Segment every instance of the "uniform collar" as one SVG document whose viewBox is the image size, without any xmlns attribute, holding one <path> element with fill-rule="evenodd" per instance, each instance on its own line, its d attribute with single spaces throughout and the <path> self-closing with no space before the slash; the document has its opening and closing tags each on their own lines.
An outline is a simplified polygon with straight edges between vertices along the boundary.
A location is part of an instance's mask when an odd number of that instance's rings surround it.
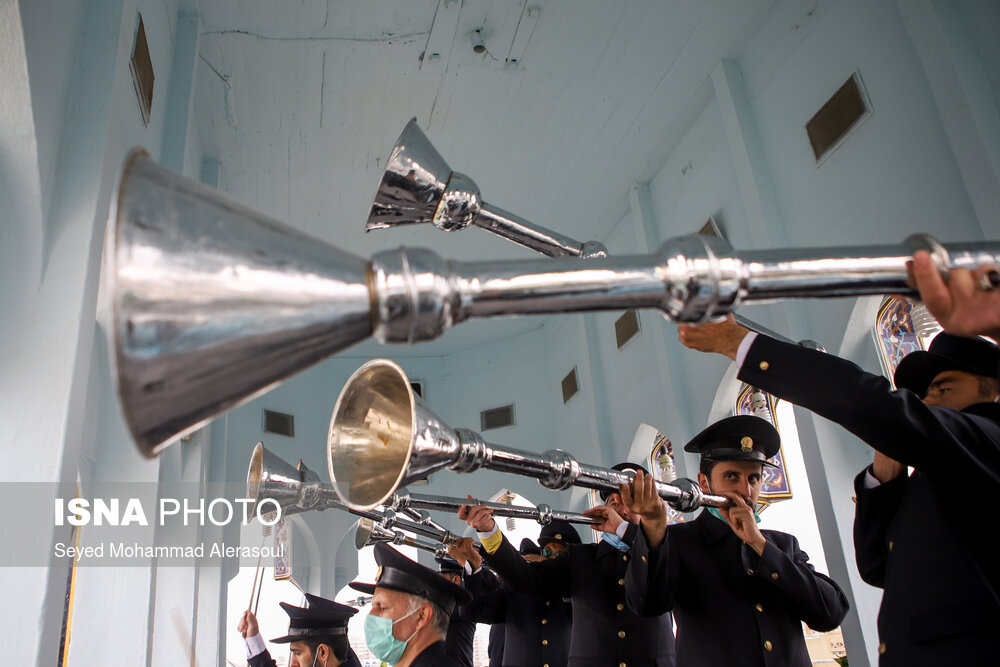
<svg viewBox="0 0 1000 667">
<path fill-rule="evenodd" d="M 705 510 L 703 510 L 695 520 L 707 542 L 712 545 L 730 535 L 734 534 L 729 526 L 725 523 Z"/>
<path fill-rule="evenodd" d="M 446 654 L 444 641 L 439 641 L 428 646 L 416 657 L 412 663 L 412 667 L 421 667 L 425 665 L 431 667 L 437 664 L 445 658 Z"/>
<path fill-rule="evenodd" d="M 961 411 L 970 414 L 985 417 L 995 421 L 1000 422 L 1000 403 L 992 402 L 976 403 L 966 407 Z"/>
</svg>

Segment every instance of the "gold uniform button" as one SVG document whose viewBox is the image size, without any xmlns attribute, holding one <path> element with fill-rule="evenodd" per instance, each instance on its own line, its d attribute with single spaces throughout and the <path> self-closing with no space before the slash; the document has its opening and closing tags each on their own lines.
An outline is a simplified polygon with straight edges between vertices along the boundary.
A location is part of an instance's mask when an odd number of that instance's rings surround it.
<svg viewBox="0 0 1000 667">
<path fill-rule="evenodd" d="M 548 645 L 548 641 L 544 639 L 543 638 L 542 642 L 541 642 L 543 646 L 547 646 Z"/>
<path fill-rule="evenodd" d="M 551 605 L 551 601 L 546 601 L 546 606 L 550 606 Z"/>
<path fill-rule="evenodd" d="M 623 561 L 628 561 L 628 557 L 627 555 L 623 555 Z"/>
<path fill-rule="evenodd" d="M 774 572 L 770 575 L 772 580 L 778 580 L 779 578 L 779 574 L 776 572 Z"/>
<path fill-rule="evenodd" d="M 760 361 L 759 366 L 760 370 L 765 371 L 769 369 L 769 362 L 765 361 Z"/>
<path fill-rule="evenodd" d="M 616 606 L 616 608 L 618 611 L 622 611 L 624 609 L 624 605 L 622 603 L 618 603 Z"/>
<path fill-rule="evenodd" d="M 647 562 L 647 558 L 644 554 L 641 558 L 642 562 L 645 563 Z"/>
<path fill-rule="evenodd" d="M 619 638 L 624 639 L 626 635 L 625 631 L 620 631 L 617 633 Z"/>
<path fill-rule="evenodd" d="M 773 650 L 773 645 L 771 641 L 767 640 L 763 643 L 763 645 L 764 649 L 769 652 Z"/>
<path fill-rule="evenodd" d="M 885 643 L 884 642 L 879 644 L 878 649 L 878 653 L 881 655 L 886 653 L 887 648 Z"/>
<path fill-rule="evenodd" d="M 751 568 L 747 568 L 746 572 L 749 576 L 753 576 L 754 574 L 754 570 Z"/>
<path fill-rule="evenodd" d="M 889 541 L 888 546 L 889 551 L 892 551 L 893 549 L 894 544 L 893 541 Z"/>
<path fill-rule="evenodd" d="M 620 664 L 619 662 L 619 667 L 627 667 L 627 666 L 625 662 L 621 662 Z"/>
<path fill-rule="evenodd" d="M 764 610 L 762 605 L 758 603 L 758 604 L 755 605 L 755 608 L 757 611 L 762 613 Z"/>
<path fill-rule="evenodd" d="M 547 619 L 544 619 L 544 617 L 541 621 L 542 624 L 547 624 Z"/>
<path fill-rule="evenodd" d="M 624 585 L 624 579 L 619 579 L 618 582 L 619 585 Z"/>
</svg>

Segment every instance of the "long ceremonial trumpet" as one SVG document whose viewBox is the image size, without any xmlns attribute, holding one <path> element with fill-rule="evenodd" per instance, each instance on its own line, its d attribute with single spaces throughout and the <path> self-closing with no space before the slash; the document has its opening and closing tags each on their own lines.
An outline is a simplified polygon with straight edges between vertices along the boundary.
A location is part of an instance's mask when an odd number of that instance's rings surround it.
<svg viewBox="0 0 1000 667">
<path fill-rule="evenodd" d="M 606 247 L 595 241 L 581 242 L 535 224 L 483 201 L 478 187 L 472 179 L 451 169 L 419 127 L 414 116 L 407 124 L 390 154 L 370 210 L 365 231 L 429 222 L 443 231 L 457 231 L 473 225 L 548 256 L 602 257 L 607 255 Z"/>
<path fill-rule="evenodd" d="M 543 525 L 547 525 L 554 520 L 560 520 L 572 523 L 589 524 L 599 524 L 602 520 L 582 514 L 552 509 L 548 504 L 540 504 L 536 507 L 510 505 L 474 499 L 466 499 L 424 494 L 393 494 L 385 504 L 398 512 L 411 508 L 418 508 L 454 512 L 462 506 L 482 505 L 492 509 L 494 516 L 534 520 Z"/>
<path fill-rule="evenodd" d="M 470 472 L 481 467 L 534 477 L 545 487 L 560 490 L 574 486 L 615 491 L 632 479 L 632 474 L 579 463 L 567 452 L 555 449 L 540 455 L 486 443 L 478 433 L 465 429 L 451 429 L 413 391 L 405 372 L 392 360 L 376 359 L 365 363 L 350 377 L 340 393 L 332 415 L 328 436 L 327 457 L 331 480 L 338 496 L 351 508 L 365 510 L 385 503 L 398 488 L 438 470 L 448 468 L 457 472 Z M 723 496 L 703 494 L 699 486 L 689 479 L 679 479 L 672 484 L 656 483 L 658 494 L 677 510 L 691 511 L 703 505 L 725 507 L 730 502 Z"/>
<path fill-rule="evenodd" d="M 608 253 L 603 245 L 595 241 L 581 242 L 528 221 L 514 214 L 489 205 L 481 198 L 479 188 L 470 177 L 452 170 L 420 128 L 414 116 L 407 124 L 391 152 L 371 206 L 365 230 L 369 231 L 429 222 L 442 231 L 457 231 L 472 225 L 549 257 L 574 256 L 583 258 L 606 257 Z M 738 323 L 751 330 L 786 342 L 797 342 L 737 314 L 735 318 Z M 824 351 L 816 342 L 807 340 L 796 343 Z"/>
<path fill-rule="evenodd" d="M 346 506 L 330 486 L 321 482 L 317 474 L 305 466 L 300 460 L 295 468 L 264 447 L 262 442 L 258 442 L 252 453 L 247 479 L 247 497 L 254 499 L 255 505 L 266 498 L 273 499 L 281 508 L 283 514 L 288 515 L 309 511 L 322 511 L 332 508 L 342 510 L 376 523 L 386 530 L 395 528 L 421 535 L 445 544 L 453 544 L 460 538 L 432 521 L 421 518 L 414 522 L 397 515 L 402 513 L 389 508 L 382 513 L 371 508 L 359 509 Z"/>
<path fill-rule="evenodd" d="M 915 248 L 929 246 L 939 269 L 1000 264 L 1000 243 L 939 244 L 928 236 L 911 237 L 905 244 L 859 248 L 734 251 L 724 240 L 696 235 L 671 239 L 650 255 L 590 258 L 586 263 L 572 258 L 464 263 L 446 261 L 429 250 L 404 248 L 378 253 L 369 261 L 323 243 L 162 167 L 136 149 L 125 160 L 111 209 L 107 280 L 114 307 L 112 343 L 124 416 L 141 451 L 151 458 L 178 437 L 193 432 L 216 415 L 261 394 L 284 379 L 371 335 L 383 343 L 413 343 L 434 339 L 458 322 L 475 317 L 656 307 L 677 321 L 700 322 L 728 313 L 742 303 L 787 298 L 848 296 L 889 292 L 914 293 L 906 284 L 906 263 Z"/>
<path fill-rule="evenodd" d="M 355 535 L 355 545 L 358 550 L 382 542 L 413 547 L 433 553 L 436 558 L 442 558 L 448 555 L 447 545 L 430 542 L 409 536 L 399 531 L 386 529 L 370 519 L 360 518 L 358 524 Z"/>
</svg>

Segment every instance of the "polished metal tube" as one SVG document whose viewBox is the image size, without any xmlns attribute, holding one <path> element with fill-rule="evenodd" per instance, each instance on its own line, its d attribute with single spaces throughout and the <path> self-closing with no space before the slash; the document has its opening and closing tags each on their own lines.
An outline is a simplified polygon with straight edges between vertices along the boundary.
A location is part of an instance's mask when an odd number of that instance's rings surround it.
<svg viewBox="0 0 1000 667">
<path fill-rule="evenodd" d="M 447 529 L 433 520 L 428 513 L 414 508 L 408 508 L 398 509 L 393 507 L 393 509 L 408 519 L 435 529 L 443 533 L 448 532 Z"/>
<path fill-rule="evenodd" d="M 410 507 L 451 512 L 455 512 L 462 506 L 485 506 L 493 510 L 494 516 L 534 520 L 543 525 L 547 525 L 554 520 L 566 521 L 571 523 L 588 524 L 600 523 L 601 520 L 583 514 L 553 509 L 548 504 L 541 504 L 536 507 L 510 505 L 475 499 L 465 499 L 423 494 L 394 494 L 387 504 L 391 508 L 401 512 Z"/>
<path fill-rule="evenodd" d="M 658 308 L 674 321 L 702 322 L 727 314 L 741 304 L 787 298 L 854 296 L 889 292 L 915 294 L 907 284 L 906 264 L 915 249 L 930 248 L 940 271 L 1000 263 L 1000 242 L 941 244 L 926 236 L 914 236 L 903 244 L 864 248 L 826 248 L 735 252 L 721 239 L 695 235 L 668 240 L 654 255 L 593 258 L 583 263 L 565 258 L 467 263 L 447 262 L 428 250 L 406 248 L 377 254 L 371 263 L 376 304 L 374 336 L 382 342 L 415 342 L 436 337 L 456 323 L 473 317 L 642 308 Z"/>
<path fill-rule="evenodd" d="M 586 258 L 606 256 L 607 252 L 603 245 L 593 241 L 582 243 L 569 237 L 530 222 L 514 214 L 483 202 L 478 215 L 474 221 L 474 225 L 532 250 L 551 257 L 581 257 Z"/>
<path fill-rule="evenodd" d="M 400 531 L 388 529 L 369 519 L 363 517 L 359 522 L 355 538 L 355 545 L 358 550 L 382 542 L 398 545 L 407 546 L 433 553 L 437 559 L 448 556 L 447 544 L 432 542 L 409 536 Z"/>
</svg>

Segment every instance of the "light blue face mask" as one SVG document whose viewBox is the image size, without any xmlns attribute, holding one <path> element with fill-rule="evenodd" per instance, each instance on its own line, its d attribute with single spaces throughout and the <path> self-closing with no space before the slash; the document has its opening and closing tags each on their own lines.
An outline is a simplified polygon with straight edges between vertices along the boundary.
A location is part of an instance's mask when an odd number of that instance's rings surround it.
<svg viewBox="0 0 1000 667">
<path fill-rule="evenodd" d="M 601 534 L 603 540 L 620 551 L 628 551 L 631 547 L 626 543 L 615 533 L 604 532 Z"/>
<path fill-rule="evenodd" d="M 400 660 L 406 648 L 407 644 L 417 633 L 416 629 L 407 640 L 396 639 L 392 634 L 395 623 L 405 619 L 420 609 L 419 606 L 397 620 L 379 617 L 369 613 L 364 622 L 365 641 L 370 651 L 381 661 L 394 665 Z"/>
</svg>

